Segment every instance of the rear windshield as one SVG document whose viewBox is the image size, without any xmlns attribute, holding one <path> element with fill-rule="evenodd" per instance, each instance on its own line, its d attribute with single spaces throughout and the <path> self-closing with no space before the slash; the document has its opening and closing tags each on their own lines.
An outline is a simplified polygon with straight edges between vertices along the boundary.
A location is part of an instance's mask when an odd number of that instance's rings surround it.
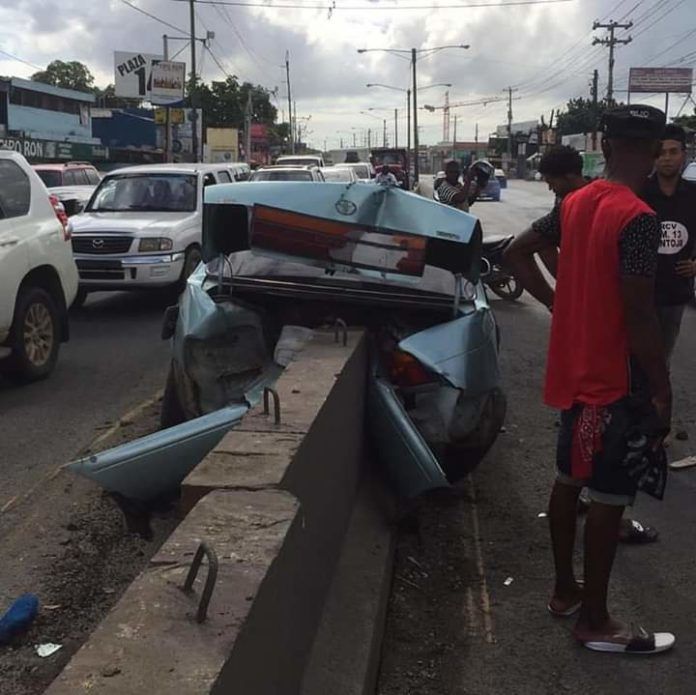
<svg viewBox="0 0 696 695">
<path fill-rule="evenodd" d="M 312 174 L 308 171 L 278 171 L 269 170 L 265 171 L 255 171 L 251 178 L 251 181 L 312 181 Z"/>
<path fill-rule="evenodd" d="M 325 180 L 325 181 L 332 182 L 349 182 L 353 180 L 351 176 L 350 170 L 337 168 L 326 168 L 321 170 Z"/>
<path fill-rule="evenodd" d="M 150 211 L 155 212 L 191 212 L 196 210 L 196 197 L 197 184 L 195 175 L 179 174 L 142 174 L 112 175 L 103 179 L 86 211 L 99 212 Z"/>
<path fill-rule="evenodd" d="M 62 184 L 62 175 L 61 171 L 55 170 L 37 170 L 37 173 L 41 179 L 48 188 L 55 187 L 60 187 Z"/>
<path fill-rule="evenodd" d="M 365 179 L 370 179 L 370 171 L 368 165 L 360 165 L 358 166 L 354 165 L 350 167 L 343 165 L 337 165 L 338 168 L 352 168 L 358 178 Z"/>
<path fill-rule="evenodd" d="M 304 158 L 282 157 L 277 160 L 277 164 L 292 165 L 300 165 L 304 166 L 309 165 L 315 165 L 319 166 L 322 162 L 317 158 Z"/>
</svg>

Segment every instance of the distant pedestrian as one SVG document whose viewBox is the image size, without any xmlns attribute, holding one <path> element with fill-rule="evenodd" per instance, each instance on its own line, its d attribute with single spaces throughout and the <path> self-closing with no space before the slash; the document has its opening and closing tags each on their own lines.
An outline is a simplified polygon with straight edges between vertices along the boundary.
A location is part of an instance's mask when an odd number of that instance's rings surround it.
<svg viewBox="0 0 696 695">
<path fill-rule="evenodd" d="M 445 204 L 462 210 L 468 212 L 471 204 L 475 201 L 477 195 L 476 192 L 475 184 L 470 176 L 466 176 L 463 181 L 460 180 L 461 170 L 459 163 L 455 160 L 450 160 L 446 162 L 445 171 L 445 179 L 441 182 L 437 188 L 438 197 L 440 202 Z"/>
<path fill-rule="evenodd" d="M 391 171 L 389 165 L 385 163 L 382 166 L 380 171 L 375 178 L 375 183 L 378 184 L 393 186 L 398 186 L 398 181 L 395 175 Z"/>
<path fill-rule="evenodd" d="M 660 154 L 656 161 L 655 174 L 651 177 L 642 197 L 656 213 L 661 225 L 661 234 L 656 279 L 656 295 L 657 311 L 668 360 L 670 359 L 677 341 L 686 304 L 694 298 L 694 278 L 696 274 L 696 184 L 681 178 L 686 164 L 686 133 L 680 126 L 669 124 L 662 135 Z"/>
<path fill-rule="evenodd" d="M 562 411 L 557 454 L 558 473 L 548 508 L 556 574 L 555 588 L 547 609 L 556 616 L 580 615 L 573 634 L 586 648 L 609 652 L 656 653 L 673 647 L 674 635 L 634 629 L 611 618 L 607 606 L 608 585 L 624 508 L 634 500 L 638 487 L 660 497 L 664 490 L 666 463 L 661 444 L 671 422 L 671 388 L 655 309 L 654 286 L 660 231 L 656 215 L 637 195 L 653 168 L 659 139 L 666 120 L 662 112 L 649 106 L 633 105 L 610 110 L 602 117 L 602 147 L 607 165 L 607 177 L 590 183 L 567 196 L 556 209 L 555 222 L 527 232 L 507 259 L 528 291 L 553 312 L 545 391 L 546 403 Z M 585 564 L 584 585 L 575 580 L 573 562 L 578 496 L 583 485 L 589 488 L 591 502 L 585 528 Z M 540 272 L 533 254 L 553 246 L 560 247 L 557 281 L 554 292 Z"/>
</svg>

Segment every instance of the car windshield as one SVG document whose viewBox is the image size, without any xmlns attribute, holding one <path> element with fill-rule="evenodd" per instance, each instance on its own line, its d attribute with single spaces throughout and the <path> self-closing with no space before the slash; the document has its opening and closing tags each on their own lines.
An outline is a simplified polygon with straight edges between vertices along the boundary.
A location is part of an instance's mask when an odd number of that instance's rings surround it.
<svg viewBox="0 0 696 695">
<path fill-rule="evenodd" d="M 314 165 L 319 166 L 321 163 L 319 159 L 311 158 L 302 158 L 282 157 L 277 160 L 277 164 L 290 165 Z"/>
<path fill-rule="evenodd" d="M 295 171 L 289 170 L 262 170 L 254 172 L 250 180 L 255 182 L 258 181 L 312 181 L 312 177 L 311 172 L 300 170 Z"/>
<path fill-rule="evenodd" d="M 321 170 L 325 180 L 325 181 L 334 182 L 349 182 L 353 180 L 350 171 L 351 170 L 338 168 L 326 168 Z"/>
<path fill-rule="evenodd" d="M 89 212 L 126 212 L 130 211 L 175 212 L 191 212 L 196 210 L 196 175 L 144 173 L 132 174 L 112 175 L 104 179 L 98 188 L 87 210 Z"/>
<path fill-rule="evenodd" d="M 56 170 L 37 170 L 37 173 L 41 179 L 48 188 L 55 187 L 60 187 L 62 184 L 62 176 L 60 171 Z"/>
<path fill-rule="evenodd" d="M 365 179 L 370 179 L 370 173 L 368 165 L 349 165 L 351 166 L 345 165 L 337 165 L 338 168 L 352 168 L 358 178 Z"/>
</svg>

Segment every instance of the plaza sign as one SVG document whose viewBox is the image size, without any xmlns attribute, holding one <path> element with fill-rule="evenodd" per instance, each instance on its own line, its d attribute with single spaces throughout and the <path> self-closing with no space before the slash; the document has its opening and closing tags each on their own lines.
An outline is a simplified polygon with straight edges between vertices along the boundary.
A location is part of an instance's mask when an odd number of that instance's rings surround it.
<svg viewBox="0 0 696 695">
<path fill-rule="evenodd" d="M 152 94 L 152 86 L 153 66 L 163 60 L 163 56 L 134 52 L 115 51 L 114 56 L 114 83 L 116 96 L 150 101 Z"/>
</svg>

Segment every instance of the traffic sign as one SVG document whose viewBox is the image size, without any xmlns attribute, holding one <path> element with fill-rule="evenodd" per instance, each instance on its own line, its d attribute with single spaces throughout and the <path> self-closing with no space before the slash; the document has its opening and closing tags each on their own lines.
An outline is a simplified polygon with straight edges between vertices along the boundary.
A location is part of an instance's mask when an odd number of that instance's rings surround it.
<svg viewBox="0 0 696 695">
<path fill-rule="evenodd" d="M 140 99 L 150 101 L 152 89 L 152 77 L 153 65 L 163 60 L 163 56 L 157 55 L 133 52 L 116 51 L 114 54 L 115 96 Z"/>
</svg>

